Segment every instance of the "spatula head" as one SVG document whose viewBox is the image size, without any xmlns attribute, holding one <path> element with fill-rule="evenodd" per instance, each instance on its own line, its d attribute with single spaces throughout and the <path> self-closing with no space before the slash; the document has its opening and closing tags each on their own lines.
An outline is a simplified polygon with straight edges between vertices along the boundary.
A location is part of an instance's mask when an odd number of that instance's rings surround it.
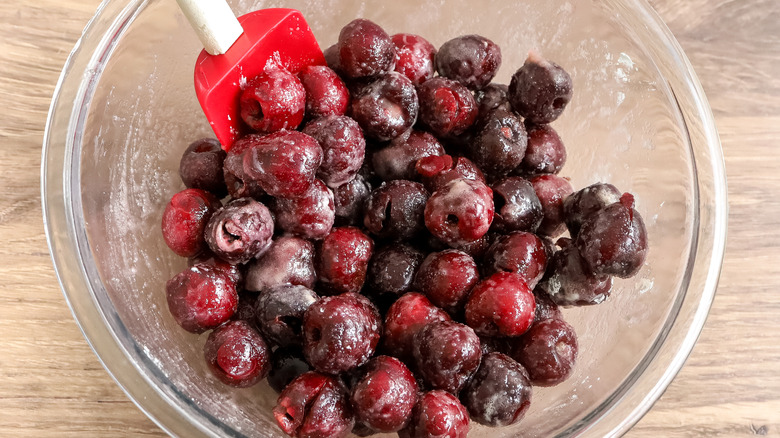
<svg viewBox="0 0 780 438">
<path fill-rule="evenodd" d="M 237 18 L 245 31 L 224 55 L 210 55 L 204 49 L 196 61 L 194 79 L 196 93 L 201 106 L 217 138 L 225 150 L 229 150 L 233 142 L 248 131 L 240 116 L 239 99 L 242 87 L 249 80 L 261 73 L 269 66 L 275 65 L 283 67 L 295 74 L 308 65 L 324 65 L 325 61 L 321 50 L 308 25 L 299 11 L 291 9 L 275 8 L 255 11 Z"/>
</svg>

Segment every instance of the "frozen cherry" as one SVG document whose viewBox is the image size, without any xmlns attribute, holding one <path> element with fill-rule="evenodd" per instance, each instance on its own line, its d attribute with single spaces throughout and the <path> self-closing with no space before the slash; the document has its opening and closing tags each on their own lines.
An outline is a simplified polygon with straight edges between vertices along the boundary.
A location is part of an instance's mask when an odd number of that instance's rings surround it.
<svg viewBox="0 0 780 438">
<path fill-rule="evenodd" d="M 345 84 L 335 71 L 326 66 L 310 65 L 301 70 L 298 75 L 306 94 L 305 107 L 305 113 L 306 117 L 312 119 L 325 116 L 334 115 L 345 115 L 349 102 L 349 93 Z"/>
<path fill-rule="evenodd" d="M 311 368 L 305 360 L 301 351 L 298 347 L 289 348 L 279 347 L 271 354 L 271 360 L 272 366 L 267 378 L 269 386 L 278 393 L 282 392 L 285 387 L 297 377 L 311 370 Z"/>
<path fill-rule="evenodd" d="M 399 438 L 467 438 L 470 422 L 468 412 L 456 397 L 447 392 L 439 390 L 433 390 L 420 395 L 412 413 L 412 417 L 408 427 L 399 432 Z"/>
<path fill-rule="evenodd" d="M 554 386 L 566 380 L 570 375 L 574 366 L 578 352 L 577 338 L 573 328 L 561 319 L 557 318 L 536 322 L 527 333 L 521 337 L 512 355 L 527 371 L 532 384 L 539 386 Z"/>
<path fill-rule="evenodd" d="M 486 182 L 485 177 L 477 166 L 471 161 L 464 157 L 454 157 L 447 155 L 440 156 L 432 156 L 421 158 L 417 160 L 416 171 L 426 188 L 432 193 L 442 188 L 452 181 L 458 179 L 463 178 L 484 183 Z"/>
<path fill-rule="evenodd" d="M 549 319 L 559 319 L 563 317 L 559 307 L 541 287 L 537 287 L 534 291 L 536 306 L 534 320 L 535 324 L 541 321 Z"/>
<path fill-rule="evenodd" d="M 492 196 L 492 190 L 482 182 L 465 179 L 458 179 L 452 181 L 431 195 L 425 207 L 425 224 L 428 229 L 435 237 L 452 246 L 478 240 L 487 233 L 493 220 L 494 212 Z"/>
<path fill-rule="evenodd" d="M 366 19 L 356 19 L 347 24 L 340 32 L 337 45 L 339 57 L 339 66 L 345 75 L 352 78 L 372 77 L 391 70 L 394 63 L 395 53 L 394 46 L 390 37 L 380 26 Z"/>
<path fill-rule="evenodd" d="M 389 72 L 381 75 L 366 85 L 359 88 L 353 95 L 351 106 L 351 115 L 358 123 L 367 137 L 379 141 L 386 141 L 394 139 L 405 132 L 414 125 L 417 119 L 419 108 L 417 93 L 413 84 L 406 76 L 396 72 Z"/>
<path fill-rule="evenodd" d="M 508 92 L 510 102 L 514 110 L 528 121 L 533 123 L 540 124 L 550 123 L 558 118 L 572 98 L 572 80 L 568 73 L 556 63 L 545 60 L 536 53 L 532 51 L 521 68 L 516 71 L 512 77 Z"/>
<path fill-rule="evenodd" d="M 413 347 L 413 353 L 418 371 L 426 384 L 435 389 L 441 389 L 457 395 L 478 368 L 481 360 L 481 350 L 479 338 L 471 328 L 465 325 L 450 321 L 431 322 L 423 328 L 414 336 Z"/>
<path fill-rule="evenodd" d="M 282 131 L 262 137 L 244 137 L 253 143 L 243 153 L 243 165 L 246 178 L 256 182 L 265 191 L 272 196 L 291 197 L 302 196 L 313 182 L 317 171 L 322 161 L 323 152 L 318 142 L 310 136 L 297 131 Z"/>
<path fill-rule="evenodd" d="M 461 134 L 474 124 L 478 113 L 477 105 L 473 95 L 466 87 L 458 82 L 442 77 L 438 77 L 427 80 L 418 89 L 421 121 L 431 129 L 434 134 L 441 137 L 455 136 Z"/>
<path fill-rule="evenodd" d="M 547 277 L 540 282 L 540 288 L 557 304 L 561 306 L 577 306 L 598 304 L 602 302 L 609 296 L 612 285 L 612 278 L 608 275 L 597 275 L 592 273 L 576 247 L 573 243 L 569 243 L 564 248 L 555 253 L 550 262 Z"/>
<path fill-rule="evenodd" d="M 261 293 L 256 303 L 256 317 L 261 331 L 268 340 L 280 346 L 302 346 L 302 336 L 301 329 L 304 312 L 319 299 L 316 293 L 310 289 L 299 285 L 279 285 L 267 289 Z"/>
<path fill-rule="evenodd" d="M 479 275 L 476 263 L 472 257 L 464 252 L 453 249 L 429 254 L 423 261 L 418 270 L 415 281 L 415 287 L 429 298 L 431 302 L 452 314 L 458 314 L 462 308 L 472 288 L 479 280 Z"/>
<path fill-rule="evenodd" d="M 338 44 L 333 44 L 323 51 L 323 55 L 325 59 L 327 66 L 339 75 L 343 75 L 343 69 L 341 68 L 341 64 Z"/>
<path fill-rule="evenodd" d="M 487 252 L 483 262 L 484 272 L 487 276 L 497 272 L 512 272 L 521 275 L 530 289 L 535 287 L 544 274 L 547 266 L 547 254 L 541 239 L 532 233 L 524 232 L 514 232 L 510 234 L 498 237 Z"/>
<path fill-rule="evenodd" d="M 386 353 L 399 358 L 408 363 L 413 363 L 412 347 L 415 334 L 429 323 L 439 321 L 450 321 L 449 315 L 432 304 L 425 296 L 415 292 L 411 292 L 403 295 L 391 305 L 385 318 L 383 348 Z"/>
<path fill-rule="evenodd" d="M 517 423 L 524 417 L 530 405 L 532 389 L 527 371 L 518 363 L 508 356 L 500 353 L 490 353 L 484 356 L 482 363 L 473 378 L 464 389 L 461 398 L 473 421 L 492 427 L 506 426 Z"/>
<path fill-rule="evenodd" d="M 499 272 L 483 280 L 474 287 L 465 306 L 465 321 L 477 333 L 484 336 L 493 336 L 516 337 L 526 332 L 534 321 L 535 301 L 533 293 L 521 276 L 508 272 Z"/>
<path fill-rule="evenodd" d="M 287 284 L 300 285 L 311 288 L 315 285 L 316 275 L 314 268 L 314 245 L 307 240 L 292 236 L 283 236 L 274 240 L 268 250 L 259 258 L 249 263 L 246 277 L 245 286 L 247 290 L 259 292 L 272 287 Z"/>
<path fill-rule="evenodd" d="M 424 229 L 424 214 L 428 197 L 428 193 L 422 184 L 404 180 L 394 180 L 381 186 L 373 191 L 365 211 L 364 224 L 367 230 L 377 237 L 395 240 L 405 240 L 413 237 Z"/>
<path fill-rule="evenodd" d="M 404 364 L 396 358 L 388 356 L 377 356 L 358 370 L 351 392 L 351 401 L 357 420 L 376 432 L 396 432 L 407 425 L 416 402 L 418 387 L 414 376 Z"/>
<path fill-rule="evenodd" d="M 547 174 L 534 177 L 530 181 L 541 204 L 543 215 L 543 219 L 538 229 L 538 233 L 552 237 L 556 237 L 565 231 L 563 204 L 564 199 L 573 192 L 571 185 L 566 179 L 553 174 Z"/>
<path fill-rule="evenodd" d="M 520 177 L 508 177 L 492 186 L 495 212 L 493 227 L 496 231 L 503 232 L 522 231 L 535 232 L 541 223 L 543 218 L 542 205 L 531 183 Z"/>
<path fill-rule="evenodd" d="M 451 39 L 443 44 L 436 55 L 436 69 L 440 75 L 457 81 L 471 89 L 480 89 L 488 85 L 496 74 L 501 64 L 502 58 L 500 48 L 492 41 L 479 35 L 465 35 Z"/>
<path fill-rule="evenodd" d="M 565 199 L 563 204 L 565 221 L 572 237 L 576 237 L 583 223 L 590 218 L 590 216 L 609 205 L 613 204 L 619 201 L 621 195 L 618 189 L 614 185 L 606 183 L 596 183 L 572 194 Z"/>
<path fill-rule="evenodd" d="M 221 206 L 220 202 L 212 193 L 199 189 L 190 188 L 177 193 L 173 196 L 163 212 L 161 228 L 164 241 L 173 252 L 182 257 L 192 257 L 206 249 L 204 234 L 206 226 L 211 217 Z"/>
<path fill-rule="evenodd" d="M 219 380 L 228 385 L 241 388 L 252 386 L 265 378 L 271 368 L 270 357 L 272 353 L 263 338 L 246 321 L 229 321 L 220 326 L 210 333 L 204 345 L 204 355 L 210 370 Z"/>
<path fill-rule="evenodd" d="M 317 172 L 317 176 L 330 187 L 334 188 L 352 180 L 360 169 L 365 157 L 365 140 L 360 127 L 354 120 L 349 117 L 337 115 L 332 115 L 313 120 L 306 125 L 302 131 L 318 141 L 323 151 L 323 157 L 322 162 Z"/>
<path fill-rule="evenodd" d="M 266 206 L 250 198 L 240 198 L 230 202 L 213 214 L 206 226 L 205 230 L 206 242 L 213 253 L 224 260 L 232 264 L 246 263 L 250 260 L 263 254 L 271 246 L 271 240 L 274 230 L 274 223 L 270 212 Z"/>
<path fill-rule="evenodd" d="M 191 333 L 201 333 L 214 328 L 230 319 L 237 310 L 238 298 L 234 282 L 224 271 L 207 264 L 196 264 L 178 274 L 168 281 L 166 285 L 166 292 L 168 308 L 173 317 L 180 326 Z"/>
<path fill-rule="evenodd" d="M 493 181 L 505 176 L 521 164 L 525 153 L 528 139 L 523 123 L 510 111 L 503 108 L 499 108 L 492 112 L 473 141 L 469 153 L 471 158 L 484 173 Z"/>
<path fill-rule="evenodd" d="M 332 374 L 350 371 L 366 363 L 376 350 L 382 331 L 382 321 L 376 308 L 365 296 L 353 293 L 345 293 L 340 295 L 322 298 L 307 309 L 303 318 L 304 355 L 313 368 L 321 372 Z"/>
<path fill-rule="evenodd" d="M 268 133 L 286 129 L 296 129 L 303 119 L 306 99 L 306 92 L 300 80 L 293 74 L 282 68 L 272 67 L 250 80 L 240 95 L 240 111 L 242 119 L 251 129 L 263 133 Z"/>
<path fill-rule="evenodd" d="M 611 275 L 626 278 L 633 276 L 638 272 L 644 263 L 648 251 L 647 232 L 642 218 L 639 213 L 634 207 L 634 197 L 627 193 L 621 196 L 620 201 L 612 204 L 594 213 L 584 222 L 576 240 L 576 245 L 582 257 L 594 274 Z"/>
<path fill-rule="evenodd" d="M 410 246 L 402 244 L 392 244 L 375 251 L 369 264 L 367 286 L 376 294 L 390 294 L 399 296 L 410 289 L 418 268 L 423 258 L 423 254 Z"/>
<path fill-rule="evenodd" d="M 530 176 L 544 174 L 558 174 L 566 162 L 567 154 L 565 147 L 561 139 L 555 130 L 550 125 L 531 125 L 527 127 L 528 139 L 528 143 L 522 163 L 518 166 L 517 171 L 522 174 Z"/>
<path fill-rule="evenodd" d="M 233 198 L 251 197 L 257 199 L 263 198 L 266 194 L 257 181 L 247 177 L 244 167 L 244 153 L 263 136 L 255 134 L 250 134 L 234 142 L 227 155 L 223 163 L 223 171 L 225 183 L 229 194 Z"/>
<path fill-rule="evenodd" d="M 335 220 L 334 224 L 338 226 L 345 226 L 350 225 L 362 227 L 365 207 L 368 201 L 372 188 L 370 184 L 363 175 L 358 174 L 354 179 L 338 187 L 333 190 L 335 205 Z"/>
<path fill-rule="evenodd" d="M 375 152 L 372 156 L 372 162 L 375 171 L 380 178 L 386 181 L 399 179 L 410 180 L 416 180 L 416 172 L 415 167 L 418 160 L 425 157 L 440 156 L 445 154 L 444 148 L 434 136 L 426 132 L 414 130 L 408 137 L 399 137 L 395 139 L 387 146 Z"/>
<path fill-rule="evenodd" d="M 436 54 L 436 50 L 434 46 L 421 36 L 407 33 L 400 33 L 392 36 L 391 39 L 395 49 L 395 66 L 394 70 L 404 75 L 410 79 L 415 86 L 418 86 L 427 80 L 433 77 L 435 72 L 434 58 Z"/>
<path fill-rule="evenodd" d="M 319 292 L 331 295 L 349 292 L 359 292 L 365 280 L 368 264 L 373 252 L 373 241 L 357 228 L 350 227 L 333 228 L 331 232 L 320 244 L 317 251 L 316 266 L 319 283 Z"/>
<path fill-rule="evenodd" d="M 226 153 L 216 139 L 204 138 L 190 144 L 181 157 L 179 169 L 179 174 L 186 187 L 201 189 L 209 192 L 220 198 L 227 196 L 227 189 L 224 182 L 223 165 Z"/>
<path fill-rule="evenodd" d="M 282 391 L 273 410 L 273 415 L 282 431 L 290 436 L 298 438 L 344 438 L 348 436 L 354 425 L 354 418 L 345 386 L 335 378 L 314 372 L 306 372 L 296 378 Z"/>
<path fill-rule="evenodd" d="M 260 330 L 256 320 L 256 311 L 255 306 L 257 299 L 257 294 L 243 290 L 239 290 L 238 295 L 238 303 L 236 311 L 231 318 L 231 320 L 235 321 L 239 320 L 247 323 L 254 329 L 259 332 Z"/>
<path fill-rule="evenodd" d="M 481 125 L 485 122 L 493 111 L 500 108 L 511 110 L 508 100 L 508 85 L 492 83 L 475 92 L 475 99 L 478 106 L 478 124 Z"/>
<path fill-rule="evenodd" d="M 307 190 L 299 197 L 289 198 L 277 197 L 269 204 L 276 217 L 277 226 L 283 231 L 294 234 L 307 239 L 318 240 L 328 235 L 335 221 L 335 208 L 333 192 L 320 180 L 314 180 Z"/>
</svg>

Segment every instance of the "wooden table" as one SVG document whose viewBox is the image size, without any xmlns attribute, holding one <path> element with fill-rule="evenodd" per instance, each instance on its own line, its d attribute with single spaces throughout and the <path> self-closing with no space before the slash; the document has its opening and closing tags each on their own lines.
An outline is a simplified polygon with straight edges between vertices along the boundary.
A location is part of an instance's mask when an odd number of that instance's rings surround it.
<svg viewBox="0 0 780 438">
<path fill-rule="evenodd" d="M 726 159 L 731 209 L 727 252 L 717 298 L 701 337 L 685 367 L 651 411 L 628 435 L 634 437 L 780 436 L 780 234 L 776 234 L 780 214 L 780 0 L 652 0 L 685 49 L 702 82 L 716 117 Z M 131 403 L 104 370 L 80 333 L 59 289 L 47 249 L 41 217 L 39 175 L 43 129 L 52 92 L 65 59 L 98 4 L 98 0 L 3 0 L 0 4 L 0 177 L 0 424 L 0 437 L 164 436 L 162 432 Z"/>
</svg>

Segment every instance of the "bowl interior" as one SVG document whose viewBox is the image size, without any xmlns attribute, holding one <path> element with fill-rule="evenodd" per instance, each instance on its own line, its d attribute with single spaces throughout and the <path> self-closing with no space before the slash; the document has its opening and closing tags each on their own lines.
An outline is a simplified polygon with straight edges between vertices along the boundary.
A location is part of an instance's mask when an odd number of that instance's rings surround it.
<svg viewBox="0 0 780 438">
<path fill-rule="evenodd" d="M 675 317 L 684 293 L 697 224 L 696 176 L 685 126 L 677 102 L 646 46 L 620 18 L 619 2 L 542 0 L 518 2 L 502 1 L 444 0 L 435 3 L 403 0 L 392 2 L 344 0 L 239 1 L 230 2 L 237 14 L 264 7 L 293 7 L 303 12 L 324 49 L 335 42 L 340 28 L 354 17 L 366 17 L 382 25 L 390 33 L 405 32 L 421 34 L 437 46 L 454 36 L 477 33 L 492 39 L 502 48 L 503 64 L 495 81 L 506 84 L 532 48 L 566 68 L 574 79 L 574 98 L 562 117 L 553 124 L 568 147 L 568 161 L 561 174 L 570 177 L 575 190 L 602 180 L 634 194 L 647 226 L 651 247 L 646 265 L 633 280 L 616 280 L 611 298 L 600 306 L 564 310 L 565 317 L 578 331 L 580 352 L 575 372 L 568 381 L 554 388 L 534 388 L 532 407 L 523 421 L 512 427 L 494 429 L 473 425 L 474 437 L 545 436 L 577 430 L 602 413 L 641 372 Z M 100 285 L 97 300 L 120 341 L 133 348 L 139 370 L 154 380 L 173 403 L 186 406 L 192 421 L 211 431 L 257 437 L 282 436 L 269 413 L 277 396 L 265 383 L 241 391 L 224 386 L 210 376 L 201 354 L 205 337 L 184 333 L 167 312 L 164 283 L 187 264 L 166 248 L 160 233 L 160 216 L 171 195 L 183 188 L 177 173 L 180 154 L 192 140 L 211 134 L 192 89 L 192 68 L 201 46 L 173 1 L 150 1 L 142 3 L 114 35 L 106 36 L 107 58 L 94 61 L 99 70 L 91 99 L 84 106 L 76 173 L 88 246 L 83 255 Z"/>
</svg>

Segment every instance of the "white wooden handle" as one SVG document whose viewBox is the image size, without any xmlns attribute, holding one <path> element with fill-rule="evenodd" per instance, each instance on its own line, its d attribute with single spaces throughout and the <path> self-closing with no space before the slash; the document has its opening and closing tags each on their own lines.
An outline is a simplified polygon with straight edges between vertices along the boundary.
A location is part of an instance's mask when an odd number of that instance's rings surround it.
<svg viewBox="0 0 780 438">
<path fill-rule="evenodd" d="M 233 44 L 244 31 L 240 24 L 225 0 L 177 0 L 177 2 L 209 54 L 213 55 L 224 54 Z"/>
</svg>

